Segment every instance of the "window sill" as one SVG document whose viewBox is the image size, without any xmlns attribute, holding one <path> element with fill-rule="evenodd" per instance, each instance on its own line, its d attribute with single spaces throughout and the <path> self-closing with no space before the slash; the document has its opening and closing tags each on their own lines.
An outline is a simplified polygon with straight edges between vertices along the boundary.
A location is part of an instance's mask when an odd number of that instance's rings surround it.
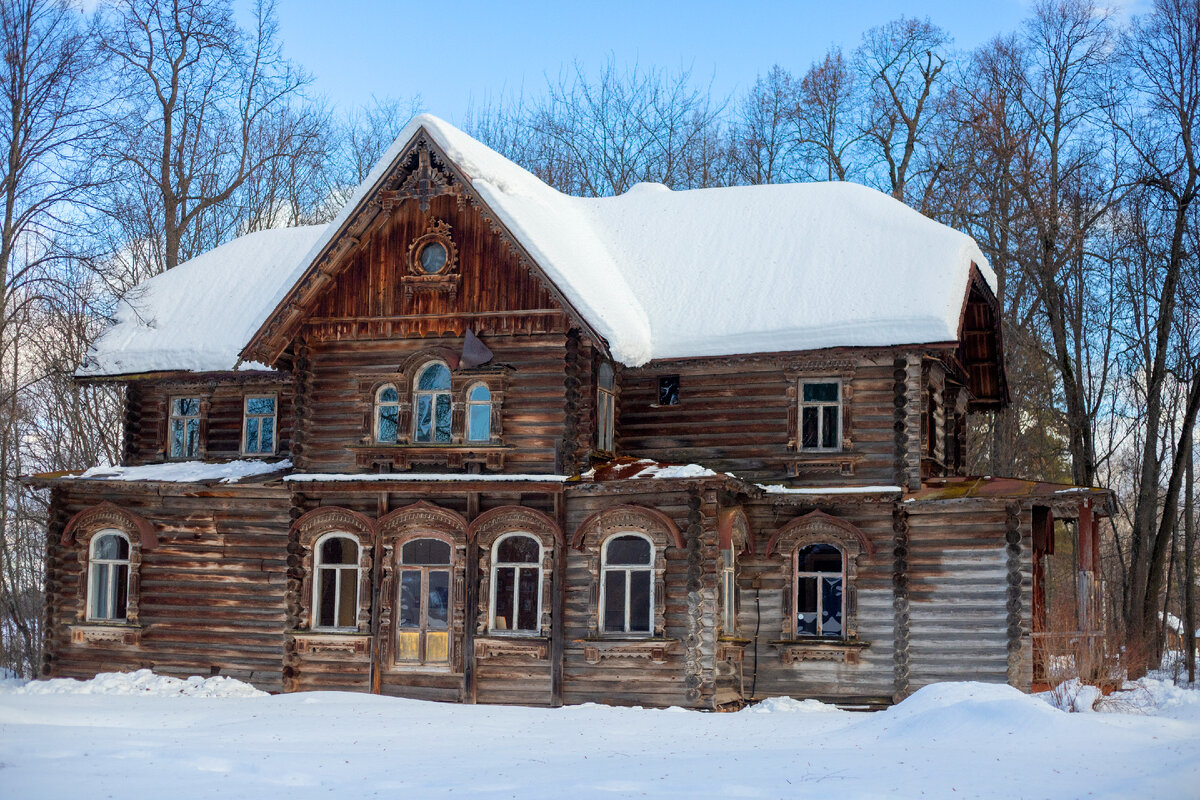
<svg viewBox="0 0 1200 800">
<path fill-rule="evenodd" d="M 584 658 L 590 665 L 604 660 L 619 658 L 645 659 L 657 664 L 665 663 L 670 655 L 676 654 L 680 648 L 678 640 L 666 638 L 638 637 L 625 636 L 621 638 L 592 638 L 580 640 L 584 645 Z"/>
<path fill-rule="evenodd" d="M 140 645 L 141 641 L 142 626 L 129 623 L 116 621 L 110 622 L 91 621 L 85 624 L 69 625 L 72 644 L 112 644 L 128 646 L 135 646 Z"/>
<path fill-rule="evenodd" d="M 793 664 L 808 661 L 825 661 L 850 664 L 858 664 L 860 660 L 860 651 L 869 646 L 868 642 L 853 640 L 815 639 L 810 640 L 795 639 L 774 641 L 769 644 L 779 649 L 782 663 Z"/>
<path fill-rule="evenodd" d="M 463 468 L 470 464 L 477 464 L 491 470 L 499 470 L 503 468 L 505 456 L 513 447 L 507 445 L 482 443 L 412 444 L 375 444 L 355 445 L 348 448 L 355 453 L 356 465 L 361 468 L 388 466 L 395 471 L 407 471 L 416 465 L 452 468 Z"/>
<path fill-rule="evenodd" d="M 506 634 L 494 632 L 485 638 L 476 638 L 475 643 L 475 655 L 477 659 L 487 659 L 511 656 L 520 657 L 526 657 L 536 660 L 547 660 L 549 651 L 549 642 L 545 638 L 516 634 Z"/>
<path fill-rule="evenodd" d="M 343 653 L 355 655 L 368 655 L 370 651 L 372 636 L 352 630 L 339 631 L 335 630 L 317 630 L 315 631 L 293 631 L 289 634 L 294 641 L 296 653 Z"/>
</svg>

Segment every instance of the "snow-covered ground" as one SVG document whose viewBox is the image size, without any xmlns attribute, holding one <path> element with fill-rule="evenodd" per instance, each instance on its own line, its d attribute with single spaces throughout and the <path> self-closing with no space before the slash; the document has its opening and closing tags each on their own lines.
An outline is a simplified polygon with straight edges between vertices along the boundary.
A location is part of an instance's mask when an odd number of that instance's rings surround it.
<svg viewBox="0 0 1200 800">
<path fill-rule="evenodd" d="M 1008 687 L 973 683 L 930 685 L 889 711 L 871 714 L 840 711 L 814 701 L 772 700 L 734 714 L 579 706 L 558 710 L 446 705 L 349 693 L 306 693 L 270 697 L 229 679 L 170 679 L 143 673 L 107 675 L 85 683 L 0 681 L 0 798 L 350 798 L 507 797 L 520 798 L 644 797 L 885 798 L 1200 798 L 1200 692 L 1149 679 L 1106 713 L 1066 713 Z"/>
</svg>

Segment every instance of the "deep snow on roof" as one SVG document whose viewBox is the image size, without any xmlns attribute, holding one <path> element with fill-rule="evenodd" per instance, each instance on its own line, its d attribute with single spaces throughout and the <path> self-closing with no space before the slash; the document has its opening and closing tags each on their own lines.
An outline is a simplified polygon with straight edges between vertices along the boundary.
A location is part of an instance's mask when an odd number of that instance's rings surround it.
<svg viewBox="0 0 1200 800">
<path fill-rule="evenodd" d="M 326 226 L 309 226 L 255 232 L 235 239 L 148 280 L 129 293 L 117 308 L 117 323 L 105 330 L 93 345 L 77 376 L 117 375 L 159 371 L 220 371 L 233 369 L 244 346 L 267 315 L 292 286 L 285 282 Z M 245 367 L 267 369 L 262 364 Z"/>
<path fill-rule="evenodd" d="M 263 247 L 263 233 L 236 240 L 155 279 L 143 302 L 143 314 L 158 321 L 154 330 L 125 319 L 97 343 L 94 359 L 81 374 L 115 374 L 163 369 L 229 369 L 237 354 L 353 214 L 377 189 L 387 171 L 422 128 L 443 151 L 585 321 L 608 342 L 612 357 L 631 367 L 655 359 L 817 349 L 834 346 L 878 346 L 955 341 L 973 262 L 994 288 L 994 274 L 971 237 L 925 217 L 885 194 L 852 183 L 816 183 L 674 191 L 657 184 L 640 184 L 617 198 L 578 198 L 562 194 L 506 158 L 435 116 L 420 115 L 410 122 L 329 226 L 269 232 L 279 245 Z M 175 324 L 176 313 L 186 314 L 186 324 Z M 210 291 L 222 296 L 193 302 Z"/>
</svg>

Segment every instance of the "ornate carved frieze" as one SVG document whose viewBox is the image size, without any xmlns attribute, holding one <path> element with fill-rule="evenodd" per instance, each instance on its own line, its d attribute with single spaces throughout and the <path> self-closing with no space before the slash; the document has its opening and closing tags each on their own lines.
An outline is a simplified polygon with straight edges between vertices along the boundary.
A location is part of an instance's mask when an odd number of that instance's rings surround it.
<svg viewBox="0 0 1200 800">
<path fill-rule="evenodd" d="M 679 651 L 681 643 L 672 639 L 649 639 L 638 641 L 616 640 L 596 640 L 587 642 L 584 646 L 584 658 L 590 665 L 611 659 L 639 659 L 661 664 L 666 662 L 669 656 Z"/>
<path fill-rule="evenodd" d="M 302 654 L 336 653 L 354 655 L 366 655 L 370 654 L 371 640 L 370 635 L 352 634 L 330 634 L 299 632 L 293 632 L 291 635 L 295 643 L 295 652 Z"/>
<path fill-rule="evenodd" d="M 523 657 L 535 660 L 546 660 L 548 656 L 548 643 L 543 640 L 528 640 L 497 638 L 482 638 L 476 640 L 475 645 L 476 658 L 483 659 L 506 657 Z"/>
<path fill-rule="evenodd" d="M 819 661 L 852 664 L 860 664 L 860 651 L 868 645 L 862 642 L 807 642 L 781 641 L 771 643 L 779 650 L 781 661 L 785 664 Z"/>
<path fill-rule="evenodd" d="M 140 645 L 142 628 L 135 625 L 69 625 L 72 644 L 80 645 L 95 644 L 134 646 Z"/>
</svg>

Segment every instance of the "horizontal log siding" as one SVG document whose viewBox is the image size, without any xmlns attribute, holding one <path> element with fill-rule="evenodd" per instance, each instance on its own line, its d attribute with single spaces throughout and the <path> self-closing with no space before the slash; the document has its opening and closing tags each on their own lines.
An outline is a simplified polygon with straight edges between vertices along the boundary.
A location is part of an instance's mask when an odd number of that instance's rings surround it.
<svg viewBox="0 0 1200 800">
<path fill-rule="evenodd" d="M 221 674 L 248 681 L 266 690 L 279 691 L 284 643 L 288 508 L 287 493 L 280 490 L 182 490 L 178 493 L 141 493 L 110 499 L 154 522 L 158 533 L 158 548 L 143 552 L 140 573 L 140 622 L 143 627 L 140 646 L 114 646 L 96 643 L 71 644 L 69 626 L 85 613 L 79 607 L 80 545 L 60 546 L 62 523 L 78 511 L 101 500 L 95 493 L 65 490 L 51 530 L 49 602 L 50 633 L 48 645 L 50 676 L 85 677 L 110 669 L 131 670 L 148 666 L 163 674 L 179 676 Z"/>
<path fill-rule="evenodd" d="M 894 388 L 892 355 L 856 358 L 844 406 L 849 424 L 844 434 L 852 440 L 851 448 L 841 452 L 804 453 L 788 447 L 789 417 L 796 413 L 795 401 L 787 395 L 795 385 L 779 363 L 750 361 L 734 356 L 724 359 L 706 359 L 703 367 L 628 369 L 621 372 L 617 432 L 621 454 L 679 463 L 699 463 L 718 471 L 729 471 L 752 480 L 776 482 L 787 479 L 798 468 L 797 482 L 807 485 L 890 484 L 893 478 L 893 410 Z M 657 407 L 659 376 L 678 373 L 680 377 L 680 404 Z M 822 463 L 846 458 L 854 460 L 854 474 L 847 477 L 827 468 L 805 466 L 813 461 Z"/>
<path fill-rule="evenodd" d="M 129 383 L 127 394 L 126 464 L 134 465 L 166 461 L 168 428 L 171 397 L 200 396 L 208 399 L 208 412 L 201 420 L 204 458 L 210 460 L 241 458 L 244 415 L 244 398 L 249 395 L 277 394 L 277 456 L 287 456 L 290 451 L 293 417 L 291 380 L 245 383 L 217 380 L 205 381 L 199 375 L 197 383 L 185 383 L 147 380 Z"/>
<path fill-rule="evenodd" d="M 567 562 L 567 593 L 564 605 L 564 701 L 568 704 L 595 702 L 617 705 L 675 706 L 711 709 L 715 692 L 712 670 L 712 634 L 689 641 L 689 550 L 670 546 L 665 550 L 666 572 L 665 638 L 673 640 L 672 652 L 662 664 L 643 658 L 605 658 L 592 665 L 584 658 L 593 616 L 589 606 L 591 594 L 598 589 L 599 542 L 587 541 L 582 552 L 571 548 Z M 572 494 L 566 510 L 568 539 L 589 514 L 615 504 L 643 505 L 666 513 L 686 536 L 699 537 L 702 566 L 696 572 L 708 575 L 707 589 L 696 598 L 711 622 L 715 582 L 716 543 L 713 505 L 704 502 L 697 509 L 685 491 L 656 492 L 649 486 L 645 492 L 611 497 L 582 493 Z M 700 518 L 699 531 L 688 532 L 697 514 Z M 699 693 L 689 697 L 689 688 Z"/>
<path fill-rule="evenodd" d="M 461 338 L 421 340 L 348 340 L 312 342 L 308 354 L 305 407 L 311 410 L 304 421 L 304 450 L 296 454 L 297 468 L 312 472 L 352 472 L 357 470 L 354 447 L 371 435 L 368 425 L 374 400 L 360 385 L 361 377 L 396 371 L 402 361 L 428 348 L 439 346 L 462 352 Z M 495 355 L 493 363 L 512 366 L 502 408 L 502 441 L 512 449 L 504 454 L 504 473 L 554 473 L 557 450 L 564 430 L 565 335 L 557 334 L 531 336 L 490 336 L 485 342 Z"/>
<path fill-rule="evenodd" d="M 753 640 L 758 627 L 756 699 L 773 696 L 815 697 L 847 700 L 879 700 L 891 697 L 893 684 L 893 638 L 894 624 L 892 575 L 893 557 L 892 503 L 886 502 L 819 506 L 819 510 L 852 523 L 860 529 L 876 549 L 873 558 L 864 553 L 857 568 L 858 638 L 870 645 L 859 652 L 860 664 L 813 661 L 785 664 L 777 647 L 769 643 L 783 639 L 784 628 L 790 629 L 788 614 L 794 589 L 792 552 L 765 554 L 770 536 L 793 519 L 818 509 L 812 506 L 777 506 L 766 498 L 744 505 L 755 537 L 754 555 L 741 555 L 738 579 L 740 593 L 738 637 Z M 744 667 L 746 691 L 748 695 L 756 672 L 754 643 L 746 647 Z M 755 596 L 759 597 L 760 617 L 756 617 Z"/>
<path fill-rule="evenodd" d="M 1006 553 L 1006 512 L 1003 502 L 970 500 L 908 505 L 910 633 L 909 638 L 910 690 L 935 682 L 971 680 L 1002 683 L 1008 681 L 1008 557 Z M 1020 688 L 1028 690 L 1031 681 L 1030 622 L 1032 596 L 1031 519 L 1027 509 L 1019 514 L 1019 529 L 1022 538 L 1020 564 L 1020 610 L 1022 673 L 1030 676 L 1017 681 Z"/>
</svg>

